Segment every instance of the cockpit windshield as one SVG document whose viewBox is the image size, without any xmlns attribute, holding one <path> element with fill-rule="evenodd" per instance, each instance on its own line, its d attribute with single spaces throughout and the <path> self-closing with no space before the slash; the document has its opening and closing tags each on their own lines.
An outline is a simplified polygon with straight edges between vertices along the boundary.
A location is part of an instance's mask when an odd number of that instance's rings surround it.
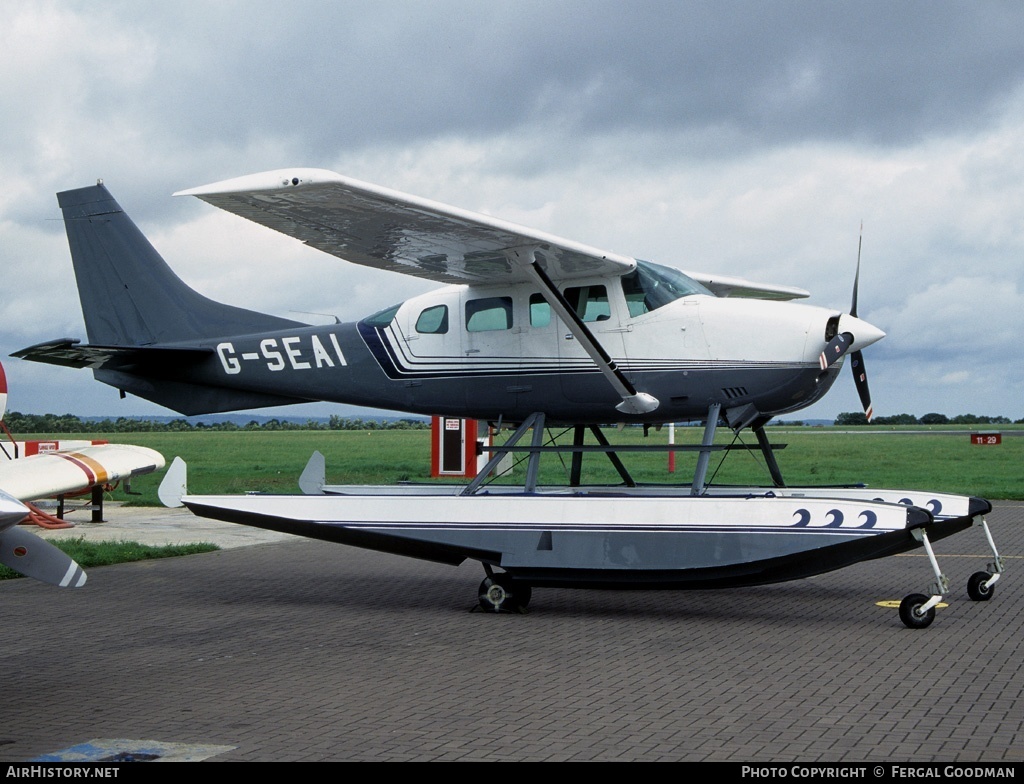
<svg viewBox="0 0 1024 784">
<path fill-rule="evenodd" d="M 702 295 L 715 296 L 707 288 L 678 270 L 650 262 L 638 260 L 636 270 L 622 277 L 623 289 L 631 318 L 654 310 L 683 297 L 691 295 Z"/>
</svg>

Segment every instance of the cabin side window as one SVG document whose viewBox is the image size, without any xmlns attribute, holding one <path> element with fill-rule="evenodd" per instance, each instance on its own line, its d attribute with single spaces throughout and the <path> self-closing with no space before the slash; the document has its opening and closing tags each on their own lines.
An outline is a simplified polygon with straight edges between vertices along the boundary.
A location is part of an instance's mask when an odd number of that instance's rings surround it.
<svg viewBox="0 0 1024 784">
<path fill-rule="evenodd" d="M 591 322 L 607 320 L 611 317 L 609 301 L 606 288 L 602 285 L 592 285 L 566 288 L 563 294 L 571 307 L 583 322 Z"/>
<path fill-rule="evenodd" d="M 513 324 L 512 311 L 512 297 L 490 297 L 467 301 L 465 308 L 465 323 L 467 332 L 476 332 L 506 330 L 511 329 Z"/>
<path fill-rule="evenodd" d="M 529 303 L 529 315 L 531 327 L 540 328 L 547 327 L 551 321 L 551 309 L 550 305 L 540 293 L 530 294 Z"/>
<path fill-rule="evenodd" d="M 415 328 L 418 333 L 425 334 L 446 334 L 448 331 L 448 307 L 445 305 L 439 305 L 428 308 L 421 312 L 416 323 Z"/>
</svg>

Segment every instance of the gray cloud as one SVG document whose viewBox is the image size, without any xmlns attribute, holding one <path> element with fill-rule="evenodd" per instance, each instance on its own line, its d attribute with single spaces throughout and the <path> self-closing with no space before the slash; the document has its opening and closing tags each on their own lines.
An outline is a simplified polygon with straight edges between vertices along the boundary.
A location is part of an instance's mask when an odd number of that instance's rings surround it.
<svg viewBox="0 0 1024 784">
<path fill-rule="evenodd" d="M 407 2 L 35 3 L 0 7 L 0 109 L 7 120 L 0 146 L 7 179 L 0 197 L 1 260 L 10 282 L 5 305 L 9 349 L 81 329 L 54 192 L 103 178 L 176 269 L 207 294 L 282 312 L 304 309 L 356 317 L 418 290 L 282 244 L 191 199 L 170 199 L 172 191 L 255 171 L 292 165 L 319 166 L 528 224 L 601 247 L 697 269 L 806 286 L 821 304 L 848 305 L 858 220 L 866 220 L 863 309 L 891 333 L 872 364 L 878 401 L 903 394 L 901 368 L 921 367 L 916 405 L 954 413 L 983 396 L 988 410 L 1023 416 L 1021 380 L 998 368 L 1014 350 L 1024 285 L 1024 38 L 1024 6 L 998 2 L 616 2 Z M 67 400 L 104 414 L 146 404 L 120 401 L 83 374 L 55 369 L 54 384 L 82 389 Z M 1000 307 L 972 319 L 958 294 L 980 295 L 987 285 L 1000 289 Z M 13 381 L 36 384 L 50 370 L 10 368 Z M 986 387 L 956 383 L 960 366 L 994 381 Z M 256 275 L 250 257 L 270 247 L 274 256 Z M 838 389 L 818 407 L 845 406 L 847 392 Z M 35 401 L 62 400 L 50 390 L 31 394 Z"/>
</svg>

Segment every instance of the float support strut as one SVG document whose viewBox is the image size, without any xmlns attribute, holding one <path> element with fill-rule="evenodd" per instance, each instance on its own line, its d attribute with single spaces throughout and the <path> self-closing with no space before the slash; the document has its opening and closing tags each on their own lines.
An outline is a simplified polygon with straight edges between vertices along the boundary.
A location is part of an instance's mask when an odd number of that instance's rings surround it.
<svg viewBox="0 0 1024 784">
<path fill-rule="evenodd" d="M 710 459 L 710 449 L 702 449 L 698 455 L 691 491 L 691 495 L 696 496 L 701 494 L 704 490 L 707 471 Z M 709 408 L 701 445 L 703 447 L 709 447 L 713 446 L 721 405 L 717 403 L 712 403 Z"/>
<path fill-rule="evenodd" d="M 762 426 L 754 428 L 754 432 L 756 436 L 768 469 L 773 482 L 776 487 L 786 487 L 771 445 L 769 439 Z"/>
<path fill-rule="evenodd" d="M 636 483 L 623 463 L 614 451 L 608 451 L 607 455 L 627 487 L 636 487 Z M 600 444 L 605 447 L 610 446 L 609 442 L 598 426 L 591 426 L 591 431 Z"/>
<path fill-rule="evenodd" d="M 570 486 L 575 487 L 579 487 L 581 480 L 581 472 L 583 455 L 582 451 L 573 451 L 571 458 Z M 579 447 L 583 445 L 585 433 L 584 425 L 577 425 L 574 427 L 573 442 L 574 447 Z"/>
<path fill-rule="evenodd" d="M 496 471 L 500 463 L 508 453 L 507 448 L 514 446 L 530 429 L 534 427 L 534 446 L 539 445 L 537 432 L 543 433 L 544 415 L 540 412 L 529 415 L 510 437 L 506 441 L 502 446 L 497 447 L 492 457 L 474 479 L 460 491 L 460 495 L 472 495 L 479 489 L 492 472 Z M 539 452 L 530 452 L 530 460 L 539 459 Z M 536 476 L 536 468 L 534 468 L 534 479 Z"/>
</svg>

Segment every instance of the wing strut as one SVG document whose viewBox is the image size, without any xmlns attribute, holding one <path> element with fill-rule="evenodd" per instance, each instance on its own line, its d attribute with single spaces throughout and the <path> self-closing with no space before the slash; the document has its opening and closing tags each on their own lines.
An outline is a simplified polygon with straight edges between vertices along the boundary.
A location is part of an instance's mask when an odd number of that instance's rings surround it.
<svg viewBox="0 0 1024 784">
<path fill-rule="evenodd" d="M 659 401 L 651 395 L 636 390 L 551 280 L 536 259 L 536 255 L 524 268 L 541 287 L 541 293 L 552 308 L 567 326 L 574 337 L 587 352 L 618 394 L 622 397 L 622 402 L 615 406 L 616 410 L 628 414 L 644 414 L 655 410 L 659 405 Z"/>
</svg>

